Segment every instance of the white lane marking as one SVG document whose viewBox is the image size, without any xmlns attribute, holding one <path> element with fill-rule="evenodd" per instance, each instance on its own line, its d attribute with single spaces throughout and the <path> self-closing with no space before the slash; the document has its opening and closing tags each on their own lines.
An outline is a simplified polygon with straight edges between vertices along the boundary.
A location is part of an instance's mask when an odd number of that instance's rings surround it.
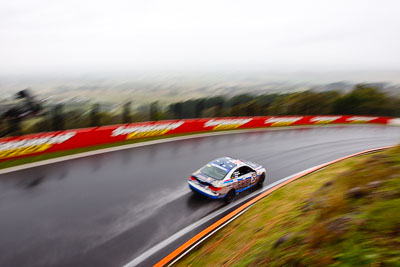
<svg viewBox="0 0 400 267">
<path fill-rule="evenodd" d="M 168 238 L 154 246 L 123 266 L 124 267 L 131 267 L 136 266 L 144 261 L 157 252 L 164 248 L 191 231 L 212 219 L 224 213 L 235 205 L 239 205 L 247 201 L 251 198 L 283 182 L 308 171 L 311 169 L 321 166 L 321 164 L 286 177 L 272 183 L 258 191 L 246 196 L 238 201 L 230 204 L 214 212 L 194 223 L 184 228 Z"/>
<path fill-rule="evenodd" d="M 215 233 L 224 227 L 228 224 L 236 219 L 244 213 L 254 205 L 253 203 L 252 205 L 251 205 L 240 212 L 217 228 L 207 235 L 197 242 L 183 253 L 177 257 L 169 264 L 168 263 L 168 267 L 171 266 L 178 261 L 196 247 L 207 239 Z"/>
<path fill-rule="evenodd" d="M 103 149 L 99 149 L 91 151 L 79 153 L 71 155 L 66 156 L 58 157 L 51 159 L 34 162 L 16 166 L 2 169 L 0 169 L 0 175 L 16 171 L 37 167 L 69 160 L 76 159 L 106 153 L 151 145 L 170 142 L 190 139 L 206 137 L 224 135 L 257 131 L 272 131 L 287 130 L 297 128 L 309 128 L 332 127 L 336 127 L 341 125 L 304 125 L 302 126 L 292 126 L 273 128 L 265 128 L 245 129 L 231 130 L 227 131 L 215 132 L 196 134 L 192 134 L 183 136 L 175 137 L 166 137 L 168 138 L 130 144 L 117 146 Z"/>
</svg>

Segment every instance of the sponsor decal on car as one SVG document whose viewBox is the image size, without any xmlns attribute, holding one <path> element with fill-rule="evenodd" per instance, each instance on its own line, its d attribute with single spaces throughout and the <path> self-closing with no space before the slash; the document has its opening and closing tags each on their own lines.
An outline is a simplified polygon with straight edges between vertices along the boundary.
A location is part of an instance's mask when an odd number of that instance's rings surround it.
<svg viewBox="0 0 400 267">
<path fill-rule="evenodd" d="M 316 124 L 325 124 L 330 123 L 337 120 L 341 118 L 341 116 L 316 116 L 311 119 L 310 122 L 312 122 Z"/>
<path fill-rule="evenodd" d="M 216 120 L 212 119 L 208 121 L 204 124 L 204 127 L 213 127 L 212 130 L 220 130 L 235 129 L 251 121 L 252 119 L 253 118 L 249 118 L 245 119 L 218 119 Z"/>
<path fill-rule="evenodd" d="M 113 136 L 126 135 L 126 139 L 132 139 L 145 137 L 158 136 L 163 135 L 167 133 L 172 130 L 176 129 L 185 123 L 182 121 L 178 122 L 168 123 L 157 124 L 153 124 L 136 126 L 123 126 L 119 127 L 112 132 L 111 136 Z"/>
<path fill-rule="evenodd" d="M 298 116 L 294 117 L 273 117 L 266 120 L 265 119 L 265 124 L 271 124 L 271 126 L 281 126 L 290 125 L 302 119 L 304 117 L 302 116 Z"/>
<path fill-rule="evenodd" d="M 0 159 L 3 159 L 23 155 L 31 154 L 46 151 L 55 144 L 59 144 L 63 143 L 73 137 L 77 133 L 73 132 L 69 132 L 63 134 L 27 139 L 9 141 L 5 142 L 0 142 Z"/>
<path fill-rule="evenodd" d="M 362 123 L 371 121 L 376 119 L 379 117 L 373 117 L 357 116 L 352 116 L 354 117 L 347 118 L 347 121 L 351 123 Z"/>
</svg>

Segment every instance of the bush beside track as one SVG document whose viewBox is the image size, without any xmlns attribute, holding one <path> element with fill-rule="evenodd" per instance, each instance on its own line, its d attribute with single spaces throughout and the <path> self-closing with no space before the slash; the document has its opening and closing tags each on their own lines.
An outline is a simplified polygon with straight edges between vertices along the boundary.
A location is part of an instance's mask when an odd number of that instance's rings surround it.
<svg viewBox="0 0 400 267">
<path fill-rule="evenodd" d="M 400 237 L 400 159 L 400 145 L 384 152 L 349 159 L 333 165 L 319 172 L 307 176 L 289 184 L 261 200 L 243 215 L 218 232 L 176 264 L 180 266 L 226 266 L 230 265 L 243 266 L 323 266 L 328 265 L 361 266 L 394 266 L 400 262 Z"/>
</svg>

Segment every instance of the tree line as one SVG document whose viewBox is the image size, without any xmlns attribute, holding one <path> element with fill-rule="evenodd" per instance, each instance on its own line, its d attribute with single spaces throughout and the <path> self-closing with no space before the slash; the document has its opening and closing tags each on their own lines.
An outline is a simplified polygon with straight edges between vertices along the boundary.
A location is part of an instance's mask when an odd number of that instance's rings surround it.
<svg viewBox="0 0 400 267">
<path fill-rule="evenodd" d="M 198 99 L 175 103 L 169 105 L 168 114 L 173 114 L 173 118 L 191 118 L 208 117 L 231 116 L 255 116 L 278 115 L 329 115 L 333 114 L 340 115 L 362 115 L 385 116 L 400 116 L 400 98 L 387 95 L 376 87 L 363 84 L 360 84 L 355 86 L 351 92 L 346 93 L 342 93 L 338 91 L 316 92 L 311 90 L 300 92 L 281 94 L 265 94 L 256 96 L 249 94 L 244 94 L 235 96 L 228 98 L 220 96 L 216 97 Z"/>
<path fill-rule="evenodd" d="M 231 97 L 221 96 L 193 99 L 169 104 L 167 107 L 161 107 L 158 102 L 151 103 L 148 107 L 133 111 L 131 109 L 131 102 L 124 103 L 119 114 L 103 111 L 100 104 L 93 104 L 89 110 L 64 110 L 63 105 L 54 106 L 43 115 L 26 122 L 23 126 L 14 123 L 22 123 L 21 120 L 2 118 L 1 132 L 7 132 L 6 136 L 48 131 L 52 131 L 135 122 L 154 120 L 236 116 L 301 115 L 366 115 L 400 117 L 400 98 L 388 95 L 376 87 L 366 84 L 358 84 L 348 94 L 337 91 L 317 92 L 311 90 L 291 93 L 254 95 L 250 94 L 242 94 Z"/>
</svg>

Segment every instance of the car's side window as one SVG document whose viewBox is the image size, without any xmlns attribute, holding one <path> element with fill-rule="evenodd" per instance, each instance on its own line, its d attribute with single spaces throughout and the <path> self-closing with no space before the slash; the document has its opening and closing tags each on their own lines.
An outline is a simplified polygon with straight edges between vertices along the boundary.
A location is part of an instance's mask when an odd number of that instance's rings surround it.
<svg viewBox="0 0 400 267">
<path fill-rule="evenodd" d="M 238 169 L 236 169 L 232 174 L 231 179 L 235 179 L 239 177 L 240 175 L 240 173 Z"/>
<path fill-rule="evenodd" d="M 242 166 L 240 169 L 240 176 L 254 172 L 255 172 L 253 169 L 247 166 Z"/>
<path fill-rule="evenodd" d="M 252 172 L 254 172 L 254 170 L 247 166 L 243 166 L 239 168 L 234 171 L 231 176 L 231 179 L 235 179 L 241 176 L 248 174 Z"/>
<path fill-rule="evenodd" d="M 247 167 L 245 166 L 243 166 L 238 169 L 239 173 L 239 176 L 245 175 L 245 174 L 249 173 L 249 171 Z"/>
<path fill-rule="evenodd" d="M 249 167 L 247 167 L 250 173 L 251 172 L 257 172 L 255 170 Z"/>
</svg>

